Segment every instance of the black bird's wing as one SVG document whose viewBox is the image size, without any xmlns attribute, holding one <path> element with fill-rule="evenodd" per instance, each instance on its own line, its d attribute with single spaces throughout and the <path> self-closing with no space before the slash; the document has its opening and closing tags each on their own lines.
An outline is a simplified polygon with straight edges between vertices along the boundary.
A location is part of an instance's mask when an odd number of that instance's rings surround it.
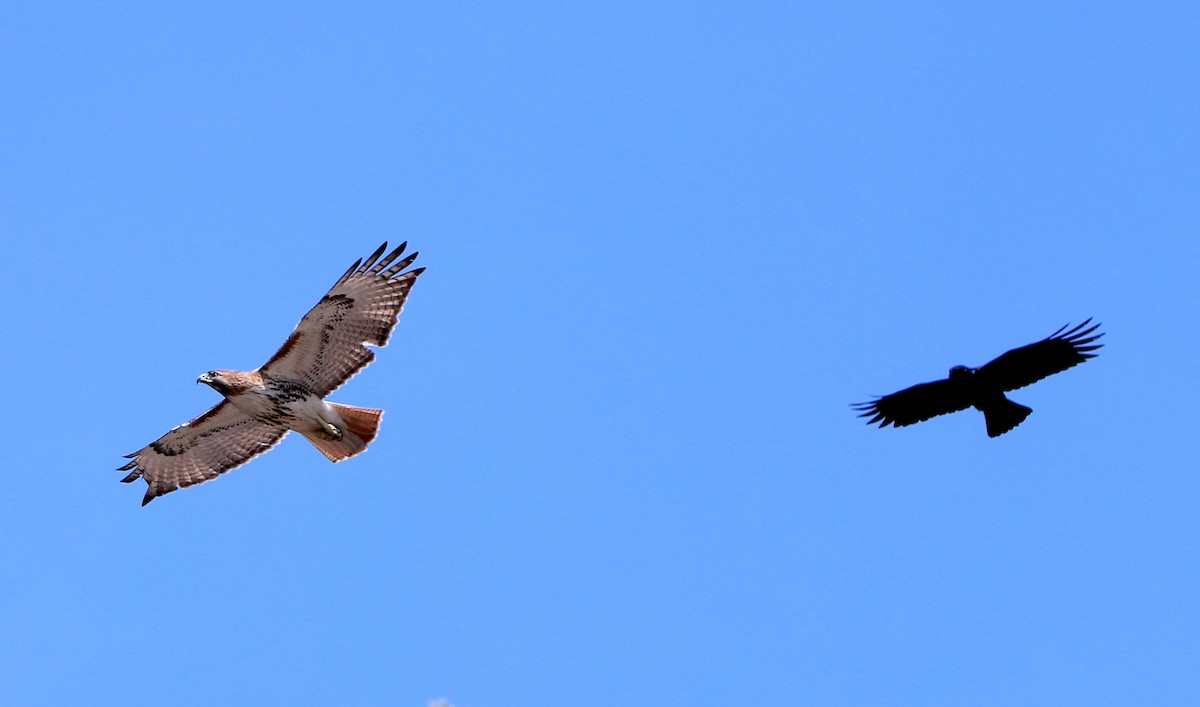
<svg viewBox="0 0 1200 707">
<path fill-rule="evenodd" d="M 1069 323 L 1044 340 L 1011 350 L 978 369 L 976 376 L 1005 392 L 1018 389 L 1079 364 L 1096 355 L 1092 353 L 1103 345 L 1094 343 L 1104 333 L 1093 333 L 1100 327 L 1099 323 L 1088 327 L 1091 322 L 1091 318 L 1068 331 Z"/>
<path fill-rule="evenodd" d="M 962 382 L 947 379 L 916 385 L 867 403 L 860 403 L 853 406 L 859 413 L 859 417 L 870 417 L 866 424 L 878 423 L 881 428 L 890 425 L 901 427 L 914 424 L 939 415 L 960 411 L 970 406 L 969 391 Z"/>
</svg>

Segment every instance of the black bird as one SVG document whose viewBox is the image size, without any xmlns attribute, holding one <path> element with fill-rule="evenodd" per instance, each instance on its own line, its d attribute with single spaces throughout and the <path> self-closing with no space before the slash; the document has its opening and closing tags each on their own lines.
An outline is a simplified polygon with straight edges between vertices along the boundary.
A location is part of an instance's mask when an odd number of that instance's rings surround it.
<svg viewBox="0 0 1200 707">
<path fill-rule="evenodd" d="M 995 438 L 1016 427 L 1032 412 L 1031 408 L 1009 401 L 1003 393 L 1024 387 L 1053 374 L 1063 371 L 1096 356 L 1093 352 L 1103 345 L 1094 343 L 1104 333 L 1093 334 L 1101 325 L 1089 326 L 1091 318 L 1067 332 L 1068 324 L 1041 341 L 1011 350 L 979 368 L 956 366 L 950 369 L 948 379 L 919 384 L 873 401 L 852 405 L 864 417 L 870 417 L 868 424 L 878 423 L 881 428 L 890 425 L 901 427 L 914 424 L 939 415 L 960 411 L 972 406 L 984 413 L 988 435 Z"/>
</svg>

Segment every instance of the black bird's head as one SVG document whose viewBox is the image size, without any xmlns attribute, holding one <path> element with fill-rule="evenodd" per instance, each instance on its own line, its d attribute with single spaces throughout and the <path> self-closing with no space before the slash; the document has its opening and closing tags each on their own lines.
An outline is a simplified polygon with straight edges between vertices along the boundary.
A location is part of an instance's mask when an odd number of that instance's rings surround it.
<svg viewBox="0 0 1200 707">
<path fill-rule="evenodd" d="M 974 375 L 975 369 L 960 365 L 958 365 L 951 368 L 949 372 L 949 380 L 959 380 L 969 378 Z"/>
</svg>

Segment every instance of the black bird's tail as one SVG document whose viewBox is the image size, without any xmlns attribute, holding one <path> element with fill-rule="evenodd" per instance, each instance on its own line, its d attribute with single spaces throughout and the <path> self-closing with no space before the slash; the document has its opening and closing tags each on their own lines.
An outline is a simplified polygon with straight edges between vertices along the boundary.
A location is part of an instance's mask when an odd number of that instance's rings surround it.
<svg viewBox="0 0 1200 707">
<path fill-rule="evenodd" d="M 1011 401 L 1003 397 L 998 403 L 988 406 L 984 411 L 987 430 L 989 437 L 997 437 L 1011 430 L 1023 422 L 1032 411 L 1030 408 Z"/>
</svg>

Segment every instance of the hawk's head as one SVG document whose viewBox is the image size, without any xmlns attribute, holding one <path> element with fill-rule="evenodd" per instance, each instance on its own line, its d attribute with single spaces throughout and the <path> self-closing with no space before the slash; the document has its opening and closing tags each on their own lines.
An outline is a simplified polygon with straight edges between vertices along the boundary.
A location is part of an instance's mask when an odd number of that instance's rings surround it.
<svg viewBox="0 0 1200 707">
<path fill-rule="evenodd" d="M 262 376 L 256 372 L 248 372 L 229 370 L 213 370 L 202 375 L 197 379 L 197 383 L 203 383 L 208 385 L 218 392 L 227 397 L 242 394 L 255 387 L 263 384 Z"/>
<path fill-rule="evenodd" d="M 254 383 L 246 379 L 248 374 L 244 372 L 228 370 L 213 370 L 202 375 L 197 379 L 197 383 L 204 383 L 225 396 L 235 395 L 245 392 Z"/>
<path fill-rule="evenodd" d="M 224 394 L 229 390 L 229 386 L 222 378 L 223 371 L 215 370 L 203 374 L 197 379 L 197 383 L 203 383 Z"/>
</svg>

